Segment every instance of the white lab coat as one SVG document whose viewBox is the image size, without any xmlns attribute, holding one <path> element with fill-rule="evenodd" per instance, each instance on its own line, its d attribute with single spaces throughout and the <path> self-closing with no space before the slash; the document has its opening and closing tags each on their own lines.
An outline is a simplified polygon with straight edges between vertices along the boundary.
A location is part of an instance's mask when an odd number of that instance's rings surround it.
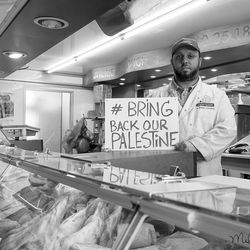
<svg viewBox="0 0 250 250">
<path fill-rule="evenodd" d="M 193 144 L 203 156 L 205 160 L 197 160 L 197 172 L 198 176 L 203 176 L 217 174 L 222 175 L 221 158 L 221 154 L 232 142 L 236 135 L 236 131 L 235 112 L 225 92 L 213 86 L 211 86 L 203 82 L 199 79 L 197 85 L 190 94 L 186 102 L 183 107 L 179 104 L 179 133 L 180 142 L 187 140 Z M 170 85 L 159 88 L 150 97 L 165 97 L 174 96 L 177 94 L 172 89 L 172 82 Z"/>
</svg>

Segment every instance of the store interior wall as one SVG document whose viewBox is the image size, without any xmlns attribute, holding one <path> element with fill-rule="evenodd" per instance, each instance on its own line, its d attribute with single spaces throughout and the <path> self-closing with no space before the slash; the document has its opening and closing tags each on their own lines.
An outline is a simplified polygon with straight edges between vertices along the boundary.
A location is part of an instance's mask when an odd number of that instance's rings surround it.
<svg viewBox="0 0 250 250">
<path fill-rule="evenodd" d="M 54 141 L 53 145 L 48 144 L 48 142 L 43 146 L 48 148 L 57 152 L 61 152 L 61 145 L 58 144 L 67 129 L 72 129 L 76 122 L 83 116 L 87 117 L 88 111 L 94 110 L 94 102 L 93 91 L 90 89 L 57 86 L 46 84 L 15 82 L 11 82 L 0 80 L 0 95 L 8 93 L 12 96 L 14 104 L 14 116 L 12 117 L 0 118 L 0 125 L 23 125 L 34 126 L 40 128 L 40 132 L 35 136 L 31 136 L 27 137 L 27 140 L 37 139 L 43 139 L 45 143 L 49 138 L 48 136 L 52 134 L 51 127 L 56 127 L 58 131 L 53 132 L 56 137 L 52 140 Z M 26 105 L 33 101 L 30 96 L 25 93 L 29 91 L 37 91 L 37 96 L 35 102 L 38 104 L 28 111 L 26 109 Z M 41 129 L 41 124 L 30 122 L 32 115 L 36 120 L 39 114 L 41 120 L 44 120 L 43 124 Z M 56 109 L 56 106 L 58 114 L 54 115 L 56 116 L 48 115 L 45 111 L 46 108 L 50 113 L 52 109 Z M 93 124 L 91 120 L 88 120 L 88 128 L 93 132 Z M 52 103 L 45 98 L 44 95 L 54 100 Z M 44 133 L 47 135 L 46 138 L 42 138 Z M 55 118 L 56 123 L 52 122 Z M 44 109 L 43 113 L 40 109 Z M 54 93 L 48 95 L 47 93 Z"/>
<path fill-rule="evenodd" d="M 88 111 L 93 109 L 93 100 L 92 91 L 86 90 L 76 90 L 72 92 L 66 92 L 66 90 L 50 91 L 37 90 L 33 91 L 29 90 L 26 90 L 26 121 L 29 125 L 34 126 L 40 128 L 39 137 L 43 139 L 43 143 L 44 149 L 48 149 L 54 152 L 62 152 L 62 146 L 61 142 L 66 130 L 72 129 L 76 122 L 83 116 L 87 116 Z M 35 105 L 32 107 L 28 106 L 32 99 L 36 99 Z M 92 125 L 88 124 L 89 129 L 92 130 Z"/>
<path fill-rule="evenodd" d="M 25 119 L 26 123 L 34 127 L 40 128 L 39 137 L 43 139 L 43 148 L 55 152 L 60 152 L 61 145 L 62 131 L 62 116 L 61 118 L 62 110 L 62 93 L 48 91 L 26 90 L 26 115 Z"/>
</svg>

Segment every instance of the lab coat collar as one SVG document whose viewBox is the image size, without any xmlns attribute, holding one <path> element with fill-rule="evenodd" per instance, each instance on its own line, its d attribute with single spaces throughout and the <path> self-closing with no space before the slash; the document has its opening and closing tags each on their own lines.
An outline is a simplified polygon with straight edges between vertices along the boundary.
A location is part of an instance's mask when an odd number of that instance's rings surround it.
<svg viewBox="0 0 250 250">
<path fill-rule="evenodd" d="M 184 117 L 189 113 L 195 108 L 197 103 L 200 102 L 200 95 L 202 84 L 201 78 L 200 77 L 194 88 L 190 94 L 188 98 L 185 103 L 180 112 L 179 118 L 183 118 Z"/>
<path fill-rule="evenodd" d="M 171 82 L 172 86 L 171 84 L 171 88 L 177 91 L 181 90 L 182 91 L 185 89 L 177 83 L 174 78 L 173 78 Z M 196 87 L 201 78 L 199 77 L 198 81 L 193 85 L 187 88 L 190 88 L 192 90 Z"/>
</svg>

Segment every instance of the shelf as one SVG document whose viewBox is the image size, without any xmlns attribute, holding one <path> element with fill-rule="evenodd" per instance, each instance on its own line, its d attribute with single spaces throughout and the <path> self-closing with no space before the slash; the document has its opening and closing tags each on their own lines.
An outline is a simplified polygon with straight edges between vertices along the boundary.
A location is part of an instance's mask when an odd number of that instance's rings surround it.
<svg viewBox="0 0 250 250">
<path fill-rule="evenodd" d="M 32 136 L 37 135 L 35 134 L 41 130 L 38 128 L 26 125 L 5 125 L 1 127 L 4 130 L 8 133 L 8 137 L 26 139 L 27 136 Z"/>
<path fill-rule="evenodd" d="M 85 119 L 98 120 L 105 120 L 105 117 L 84 117 Z"/>
<path fill-rule="evenodd" d="M 231 92 L 239 93 L 243 93 L 249 95 L 250 95 L 250 88 L 247 88 L 243 89 L 232 89 Z"/>
</svg>

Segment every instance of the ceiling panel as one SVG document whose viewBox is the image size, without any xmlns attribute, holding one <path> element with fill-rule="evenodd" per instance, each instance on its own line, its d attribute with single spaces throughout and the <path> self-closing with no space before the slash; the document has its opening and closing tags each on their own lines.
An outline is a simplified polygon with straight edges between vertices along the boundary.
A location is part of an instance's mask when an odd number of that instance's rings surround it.
<svg viewBox="0 0 250 250">
<path fill-rule="evenodd" d="M 0 39 L 0 51 L 11 50 L 25 52 L 28 56 L 16 61 L 11 60 L 0 52 L 0 71 L 2 71 L 1 77 L 5 77 L 16 70 L 20 68 L 61 41 L 89 23 L 99 16 L 120 3 L 122 0 L 111 0 L 107 1 L 99 0 L 88 0 L 90 1 L 76 0 L 72 1 L 66 0 L 38 0 L 40 1 L 30 0 L 16 16 L 9 26 L 2 35 Z M 37 17 L 41 17 L 41 16 L 61 18 L 69 22 L 69 26 L 65 29 L 50 30 L 34 24 L 33 20 Z"/>
</svg>

